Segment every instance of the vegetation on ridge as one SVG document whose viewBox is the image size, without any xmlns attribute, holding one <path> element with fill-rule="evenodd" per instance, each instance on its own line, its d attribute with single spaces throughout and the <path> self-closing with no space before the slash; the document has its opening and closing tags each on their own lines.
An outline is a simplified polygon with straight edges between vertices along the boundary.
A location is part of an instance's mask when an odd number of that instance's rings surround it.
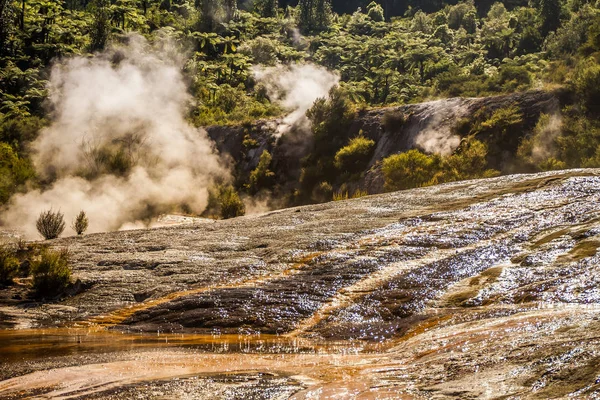
<svg viewBox="0 0 600 400">
<path fill-rule="evenodd" d="M 388 190 L 482 176 L 509 171 L 533 171 L 569 167 L 600 166 L 600 11 L 598 2 L 591 0 L 444 1 L 340 2 L 302 0 L 298 2 L 259 0 L 249 6 L 221 0 L 96 0 L 90 1 L 0 0 L 0 203 L 5 204 L 13 194 L 52 183 L 35 175 L 31 160 L 32 142 L 51 117 L 52 110 L 45 109 L 50 67 L 56 59 L 96 53 L 136 32 L 155 42 L 167 38 L 185 54 L 182 65 L 194 103 L 187 118 L 199 127 L 212 124 L 237 124 L 281 115 L 286 111 L 253 72 L 253 68 L 295 63 L 315 63 L 339 74 L 340 83 L 326 98 L 318 99 L 306 114 L 312 124 L 313 137 L 293 185 L 278 191 L 286 196 L 286 205 L 331 200 L 334 193 L 362 191 L 359 182 L 369 168 L 382 168 Z M 516 105 L 495 109 L 484 109 L 454 129 L 463 141 L 453 154 L 444 157 L 415 150 L 381 160 L 371 160 L 376 144 L 370 137 L 348 137 L 348 131 L 358 112 L 364 108 L 414 103 L 433 98 L 503 94 L 539 88 L 559 89 L 563 109 L 541 117 L 535 129 L 525 131 L 523 111 Z M 234 176 L 235 186 L 221 192 L 223 217 L 244 213 L 238 191 L 253 196 L 285 185 L 274 166 L 273 155 L 266 149 L 250 174 Z M 109 159 L 99 173 L 130 174 L 132 169 L 126 155 Z M 381 121 L 386 130 L 399 129 L 410 116 L 388 114 Z M 258 145 L 250 135 L 243 143 L 246 150 Z M 507 162 L 506 149 L 515 154 Z"/>
</svg>

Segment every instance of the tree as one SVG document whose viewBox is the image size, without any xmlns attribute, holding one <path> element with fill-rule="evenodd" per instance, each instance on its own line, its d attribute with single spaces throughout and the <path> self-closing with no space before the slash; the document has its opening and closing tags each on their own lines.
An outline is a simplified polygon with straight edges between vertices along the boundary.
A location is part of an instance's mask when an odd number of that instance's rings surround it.
<svg viewBox="0 0 600 400">
<path fill-rule="evenodd" d="M 331 20 L 331 0 L 315 0 L 315 9 L 314 14 L 315 20 L 314 25 L 316 30 L 320 31 L 325 30 L 329 27 Z"/>
<path fill-rule="evenodd" d="M 373 1 L 367 7 L 367 14 L 372 20 L 377 22 L 381 22 L 385 20 L 383 7 L 377 3 Z"/>
<path fill-rule="evenodd" d="M 550 32 L 554 31 L 560 26 L 561 8 L 560 0 L 540 0 L 540 17 L 542 21 L 542 27 L 541 25 L 542 34 L 545 36 Z"/>
<path fill-rule="evenodd" d="M 314 8 L 314 4 L 313 0 L 299 0 L 298 7 L 299 11 L 298 16 L 298 24 L 300 28 L 304 31 L 308 31 L 312 30 L 314 22 L 313 14 Z"/>
<path fill-rule="evenodd" d="M 261 0 L 259 1 L 255 1 L 254 5 L 255 9 L 262 17 L 269 18 L 277 16 L 278 4 L 278 0 Z"/>
<path fill-rule="evenodd" d="M 329 26 L 331 19 L 331 0 L 300 0 L 298 4 L 299 11 L 298 20 L 298 24 L 301 29 L 306 32 L 325 30 Z"/>
<path fill-rule="evenodd" d="M 104 49 L 108 41 L 110 33 L 110 17 L 109 4 L 107 0 L 96 0 L 91 4 L 92 18 L 92 23 L 90 29 L 90 49 L 93 51 L 100 51 Z"/>
</svg>

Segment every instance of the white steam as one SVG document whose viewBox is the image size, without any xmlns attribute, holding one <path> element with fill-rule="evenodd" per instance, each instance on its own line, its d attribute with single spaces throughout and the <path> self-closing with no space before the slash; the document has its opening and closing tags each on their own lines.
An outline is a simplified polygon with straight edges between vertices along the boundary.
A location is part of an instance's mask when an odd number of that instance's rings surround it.
<svg viewBox="0 0 600 400">
<path fill-rule="evenodd" d="M 183 205 L 189 210 L 200 213 L 206 207 L 208 196 L 207 189 L 215 177 L 228 177 L 227 172 L 204 131 L 194 128 L 184 119 L 190 100 L 176 57 L 166 56 L 167 46 L 152 49 L 141 36 L 130 36 L 127 44 L 91 58 L 76 57 L 54 66 L 50 80 L 50 103 L 54 112 L 52 124 L 42 131 L 33 145 L 35 151 L 34 162 L 41 177 L 54 183 L 45 190 L 37 190 L 14 196 L 1 218 L 7 225 L 23 230 L 30 238 L 35 235 L 35 220 L 41 211 L 51 208 L 63 211 L 68 225 L 80 210 L 87 211 L 90 223 L 89 232 L 109 231 L 144 220 Z"/>
<path fill-rule="evenodd" d="M 534 138 L 531 156 L 532 160 L 536 163 L 544 161 L 550 157 L 552 157 L 556 151 L 555 140 L 561 133 L 562 127 L 562 119 L 560 114 L 551 114 L 553 115 L 542 114 L 534 132 Z"/>
<path fill-rule="evenodd" d="M 331 88 L 339 83 L 339 75 L 324 68 L 313 64 L 297 64 L 289 66 L 280 65 L 273 67 L 254 67 L 255 78 L 264 85 L 272 99 L 280 102 L 290 112 L 281 122 L 277 129 L 278 136 L 287 133 L 293 126 L 308 127 L 308 121 L 305 114 L 312 106 L 316 100 L 327 96 Z"/>
<path fill-rule="evenodd" d="M 418 105 L 412 117 L 418 121 L 414 129 L 416 130 L 412 135 L 414 138 L 414 144 L 426 152 L 431 153 L 436 153 L 445 156 L 450 155 L 459 145 L 461 140 L 460 137 L 452 132 L 452 128 L 455 122 L 466 115 L 468 112 L 467 104 L 461 99 L 449 99 L 426 102 Z"/>
</svg>

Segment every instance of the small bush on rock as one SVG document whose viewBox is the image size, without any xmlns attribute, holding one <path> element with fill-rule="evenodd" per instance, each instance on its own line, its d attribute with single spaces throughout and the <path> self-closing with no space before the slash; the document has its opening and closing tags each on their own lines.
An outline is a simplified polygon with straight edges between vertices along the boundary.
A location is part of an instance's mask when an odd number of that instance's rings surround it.
<svg viewBox="0 0 600 400">
<path fill-rule="evenodd" d="M 43 249 L 38 259 L 34 261 L 31 268 L 33 277 L 33 289 L 37 296 L 55 295 L 60 293 L 65 290 L 71 281 L 71 277 L 72 271 L 71 267 L 70 254 L 68 249 L 55 250 Z"/>
<path fill-rule="evenodd" d="M 64 215 L 60 211 L 54 212 L 52 210 L 48 210 L 41 213 L 36 222 L 36 227 L 38 231 L 43 238 L 47 240 L 58 238 L 65 228 Z"/>
<path fill-rule="evenodd" d="M 72 227 L 72 229 L 78 234 L 76 235 L 81 235 L 87 230 L 89 222 L 86 214 L 82 209 L 73 222 Z"/>
<path fill-rule="evenodd" d="M 350 140 L 349 144 L 343 147 L 336 153 L 334 161 L 335 166 L 340 170 L 350 172 L 352 173 L 361 171 L 369 161 L 373 153 L 375 143 L 373 140 L 360 136 Z"/>
<path fill-rule="evenodd" d="M 227 219 L 245 215 L 245 206 L 238 194 L 232 186 L 226 186 L 221 189 L 219 196 L 220 210 L 220 214 L 223 219 Z"/>
<path fill-rule="evenodd" d="M 0 245 L 0 284 L 8 284 L 12 283 L 13 279 L 18 273 L 19 265 L 18 259 L 15 257 L 15 253 L 12 249 L 5 245 Z"/>
</svg>

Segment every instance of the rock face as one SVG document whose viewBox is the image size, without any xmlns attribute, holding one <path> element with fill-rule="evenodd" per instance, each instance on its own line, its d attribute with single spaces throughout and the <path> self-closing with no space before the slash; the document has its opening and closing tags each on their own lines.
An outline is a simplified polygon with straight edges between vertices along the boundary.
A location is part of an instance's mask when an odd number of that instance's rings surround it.
<svg viewBox="0 0 600 400">
<path fill-rule="evenodd" d="M 27 330 L 17 339 L 6 333 L 0 348 L 10 361 L 0 362 L 0 374 L 9 380 L 0 383 L 0 397 L 19 398 L 19 394 L 57 393 L 54 385 L 65 382 L 62 392 L 90 398 L 120 398 L 132 396 L 140 382 L 152 381 L 154 390 L 196 390 L 200 387 L 232 388 L 225 382 L 203 380 L 220 371 L 270 374 L 244 387 L 259 398 L 267 398 L 270 390 L 286 398 L 314 398 L 315 393 L 342 397 L 351 393 L 380 398 L 547 398 L 600 396 L 600 318 L 600 210 L 600 178 L 598 170 L 577 170 L 530 175 L 519 175 L 455 183 L 314 206 L 302 207 L 232 220 L 157 229 L 93 235 L 55 240 L 51 246 L 69 246 L 74 256 L 75 277 L 80 280 L 80 292 L 51 305 L 2 300 L 0 308 L 5 324 L 24 324 L 27 313 L 30 326 L 56 326 L 73 321 L 118 332 L 153 332 L 201 335 L 178 337 L 197 350 L 173 349 L 164 352 L 86 356 L 85 361 L 74 355 L 26 362 L 10 354 L 23 354 Z M 254 338 L 230 348 L 230 336 Z M 345 340 L 342 351 L 319 347 Z M 270 336 L 294 345 L 269 345 Z M 209 337 L 214 348 L 201 347 Z M 178 383 L 163 380 L 186 376 Z M 59 369 L 42 373 L 50 365 Z M 110 379 L 100 372 L 111 370 Z M 192 373 L 200 380 L 188 381 Z"/>
<path fill-rule="evenodd" d="M 383 181 L 377 168 L 372 169 L 380 160 L 392 154 L 416 148 L 431 152 L 449 153 L 460 143 L 460 138 L 453 131 L 461 119 L 470 119 L 481 109 L 492 111 L 510 106 L 515 104 L 523 114 L 523 123 L 522 130 L 510 133 L 510 138 L 503 138 L 504 145 L 503 149 L 494 149 L 499 153 L 492 167 L 507 172 L 511 172 L 509 166 L 505 162 L 507 158 L 514 156 L 518 144 L 523 136 L 535 126 L 541 113 L 554 113 L 560 111 L 559 94 L 545 91 L 528 92 L 482 98 L 456 98 L 439 100 L 416 104 L 359 111 L 346 136 L 346 141 L 360 133 L 376 142 L 376 149 L 372 158 L 359 185 L 371 194 L 383 192 Z M 234 160 L 241 176 L 246 176 L 255 168 L 263 150 L 268 150 L 273 156 L 273 169 L 279 179 L 279 183 L 285 186 L 298 181 L 300 168 L 300 161 L 310 149 L 310 133 L 295 132 L 288 138 L 278 139 L 275 134 L 278 124 L 277 120 L 259 122 L 250 125 L 229 127 L 213 126 L 207 128 L 208 134 L 215 142 L 220 153 L 228 155 Z M 246 136 L 256 141 L 256 147 L 248 149 L 242 145 Z M 385 123 L 385 114 L 401 116 L 403 123 L 391 118 L 389 123 Z"/>
</svg>

